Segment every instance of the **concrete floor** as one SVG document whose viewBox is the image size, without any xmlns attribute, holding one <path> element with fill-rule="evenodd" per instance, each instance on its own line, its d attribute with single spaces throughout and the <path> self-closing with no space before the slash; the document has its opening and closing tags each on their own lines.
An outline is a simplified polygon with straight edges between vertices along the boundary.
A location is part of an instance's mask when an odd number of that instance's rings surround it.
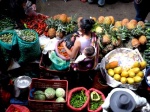
<svg viewBox="0 0 150 112">
<path fill-rule="evenodd" d="M 66 2 L 63 1 L 65 0 L 37 0 L 37 12 L 50 16 L 55 16 L 53 15 L 64 13 L 68 15 L 69 16 L 73 16 L 71 15 L 77 14 L 78 18 L 80 16 L 84 17 L 88 17 L 93 16 L 97 18 L 101 15 L 105 16 L 109 16 L 110 15 L 114 16 L 115 20 L 121 20 L 125 18 L 132 19 L 134 19 L 135 15 L 135 11 L 133 2 L 125 3 L 123 3 L 119 1 L 113 4 L 105 4 L 105 6 L 103 7 L 98 7 L 98 5 L 96 4 L 89 4 L 88 2 L 84 3 L 79 0 L 70 0 Z M 149 20 L 150 20 L 150 14 L 149 14 L 146 19 Z"/>
</svg>

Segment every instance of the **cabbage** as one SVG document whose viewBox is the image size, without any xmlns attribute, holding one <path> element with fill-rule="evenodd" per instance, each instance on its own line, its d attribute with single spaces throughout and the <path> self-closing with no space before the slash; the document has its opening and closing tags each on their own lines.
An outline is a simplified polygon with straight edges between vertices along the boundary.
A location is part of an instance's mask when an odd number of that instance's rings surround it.
<svg viewBox="0 0 150 112">
<path fill-rule="evenodd" d="M 65 102 L 65 99 L 61 97 L 58 97 L 56 100 L 56 102 Z"/>
<path fill-rule="evenodd" d="M 45 100 L 46 99 L 45 95 L 43 91 L 38 90 L 34 92 L 34 99 L 37 100 Z"/>
<path fill-rule="evenodd" d="M 47 88 L 44 93 L 45 93 L 46 98 L 49 99 L 53 99 L 55 96 L 55 90 L 52 88 Z"/>
<path fill-rule="evenodd" d="M 56 91 L 56 97 L 65 97 L 65 90 L 62 88 L 57 88 Z"/>
</svg>

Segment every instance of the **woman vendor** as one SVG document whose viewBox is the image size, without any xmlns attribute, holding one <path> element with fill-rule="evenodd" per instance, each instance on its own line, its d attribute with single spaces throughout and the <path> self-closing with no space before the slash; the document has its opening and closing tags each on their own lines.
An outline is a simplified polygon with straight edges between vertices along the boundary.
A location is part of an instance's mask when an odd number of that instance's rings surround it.
<svg viewBox="0 0 150 112">
<path fill-rule="evenodd" d="M 90 46 L 92 38 L 92 34 L 91 30 L 93 27 L 94 23 L 95 23 L 93 19 L 86 19 L 84 18 L 80 20 L 79 29 L 79 30 L 81 33 L 80 37 L 76 39 L 76 40 L 72 49 L 73 50 L 68 49 L 66 46 L 66 42 L 63 42 L 63 45 L 68 54 L 70 55 L 71 59 L 75 59 L 77 57 L 78 53 L 82 53 L 85 48 L 89 46 Z"/>
</svg>

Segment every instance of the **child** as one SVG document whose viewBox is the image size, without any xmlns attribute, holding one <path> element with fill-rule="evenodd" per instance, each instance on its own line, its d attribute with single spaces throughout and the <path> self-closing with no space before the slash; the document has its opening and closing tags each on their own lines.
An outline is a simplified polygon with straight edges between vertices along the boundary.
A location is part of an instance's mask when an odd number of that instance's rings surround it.
<svg viewBox="0 0 150 112">
<path fill-rule="evenodd" d="M 90 47 L 86 47 L 83 51 L 83 53 L 78 56 L 74 63 L 78 63 L 82 61 L 86 58 L 89 59 L 93 59 L 93 58 L 95 55 L 96 54 L 95 49 L 93 46 L 88 46 Z"/>
<path fill-rule="evenodd" d="M 88 69 L 92 69 L 93 67 L 94 60 L 93 60 L 96 54 L 96 51 L 94 47 L 93 46 L 89 46 L 87 47 L 83 50 L 82 54 L 79 55 L 73 63 L 74 63 L 73 67 L 76 72 L 77 68 Z"/>
</svg>

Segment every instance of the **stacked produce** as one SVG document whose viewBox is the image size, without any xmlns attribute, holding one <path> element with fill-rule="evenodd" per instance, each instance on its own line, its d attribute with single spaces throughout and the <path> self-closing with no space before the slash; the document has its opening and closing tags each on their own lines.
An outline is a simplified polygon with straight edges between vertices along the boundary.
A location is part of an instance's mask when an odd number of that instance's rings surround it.
<svg viewBox="0 0 150 112">
<path fill-rule="evenodd" d="M 60 14 L 56 15 L 47 19 L 46 22 L 46 23 L 48 26 L 47 31 L 47 35 L 46 33 L 44 34 L 50 38 L 52 38 L 57 37 L 62 38 L 67 34 L 72 33 L 75 29 L 77 25 L 76 21 L 76 17 L 74 16 L 72 16 L 70 17 L 65 14 Z"/>
<path fill-rule="evenodd" d="M 107 63 L 106 66 L 107 73 L 117 81 L 119 81 L 123 84 L 127 84 L 125 83 L 129 84 L 140 83 L 142 80 L 144 76 L 144 73 L 145 72 L 141 71 L 145 69 L 147 65 L 146 61 L 140 61 L 142 62 L 136 61 L 135 61 L 131 67 L 131 68 L 124 69 L 122 66 L 119 66 L 119 62 L 117 61 L 114 61 Z"/>
<path fill-rule="evenodd" d="M 150 56 L 149 58 L 150 54 L 150 23 L 148 22 L 146 23 L 145 24 L 146 29 L 145 34 L 147 38 L 147 41 L 145 49 L 143 53 L 143 56 L 144 58 L 147 62 L 147 66 L 150 66 Z"/>
<path fill-rule="evenodd" d="M 26 19 L 22 20 L 22 22 L 26 28 L 33 29 L 34 30 L 40 35 L 44 33 L 47 26 L 45 22 L 45 20 L 49 17 L 41 14 L 36 15 L 38 16 L 28 17 Z"/>
<path fill-rule="evenodd" d="M 0 15 L 0 24 L 1 28 L 0 26 L 0 32 L 12 29 L 15 27 L 15 22 L 10 18 L 3 15 Z"/>
<path fill-rule="evenodd" d="M 82 111 L 87 105 L 89 101 L 89 94 L 87 89 L 83 87 L 77 87 L 72 89 L 71 89 L 68 95 L 68 98 L 67 105 L 71 110 L 76 111 Z"/>
<path fill-rule="evenodd" d="M 62 88 L 58 88 L 54 89 L 54 88 L 49 87 L 44 90 L 45 91 L 40 90 L 36 90 L 33 95 L 35 101 L 36 100 L 54 100 L 55 98 L 56 102 L 65 102 L 65 98 L 64 100 L 65 94 L 65 90 Z"/>
<path fill-rule="evenodd" d="M 124 19 L 119 21 L 115 21 L 114 17 L 112 16 L 99 16 L 97 20 L 93 17 L 96 22 L 92 31 L 95 31 L 99 38 L 100 45 L 102 57 L 110 51 L 116 48 L 124 46 L 125 47 L 134 48 L 138 48 L 146 44 L 147 42 L 147 38 L 145 34 L 145 26 L 144 22 L 141 21 L 137 22 L 137 21 L 133 19 L 129 20 L 130 19 L 124 18 Z"/>
<path fill-rule="evenodd" d="M 20 30 L 20 34 L 19 37 L 23 40 L 27 42 L 32 42 L 36 40 L 36 34 L 33 32 L 29 30 L 22 30 L 21 32 Z"/>
<path fill-rule="evenodd" d="M 9 33 L 4 34 L 0 35 L 0 40 L 7 43 L 11 43 L 12 41 L 13 34 Z"/>
</svg>

